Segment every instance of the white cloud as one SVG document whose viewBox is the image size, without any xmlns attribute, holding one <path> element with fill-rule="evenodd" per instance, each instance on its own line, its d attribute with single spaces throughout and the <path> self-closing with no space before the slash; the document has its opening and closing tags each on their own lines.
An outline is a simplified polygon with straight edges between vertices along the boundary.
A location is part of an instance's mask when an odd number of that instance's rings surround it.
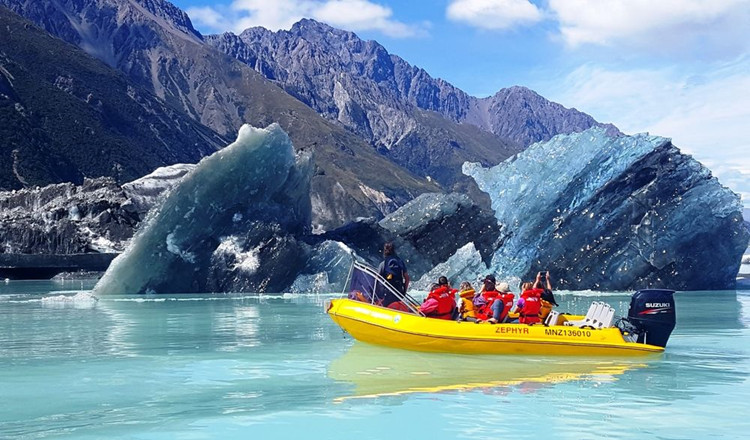
<svg viewBox="0 0 750 440">
<path fill-rule="evenodd" d="M 186 9 L 186 12 L 194 24 L 201 25 L 213 29 L 228 29 L 224 27 L 227 22 L 224 14 L 211 7 L 191 7 Z"/>
<path fill-rule="evenodd" d="M 485 29 L 502 30 L 512 28 L 516 26 L 533 24 L 542 20 L 542 13 L 535 5 L 526 0 L 453 0 L 446 9 L 446 16 L 452 20 L 466 23 L 473 26 Z"/>
<path fill-rule="evenodd" d="M 390 8 L 364 0 L 331 0 L 324 3 L 314 11 L 313 18 L 337 27 L 342 27 L 353 30 L 378 30 L 389 36 L 398 37 L 411 37 L 423 31 L 391 19 L 392 12 Z"/>
<path fill-rule="evenodd" d="M 551 13 L 559 22 L 561 36 L 569 46 L 574 47 L 587 43 L 603 45 L 626 44 L 642 48 L 680 48 L 684 50 L 700 51 L 708 47 L 713 50 L 730 51 L 735 55 L 748 47 L 748 30 L 750 15 L 750 2 L 745 0 L 548 0 L 548 6 Z"/>
<path fill-rule="evenodd" d="M 732 62 L 708 66 L 702 74 L 686 72 L 682 66 L 653 70 L 642 69 L 622 70 L 610 70 L 596 65 L 585 65 L 572 72 L 561 82 L 542 86 L 550 99 L 568 105 L 574 103 L 577 108 L 594 116 L 597 120 L 611 122 L 627 133 L 646 132 L 672 138 L 675 145 L 710 168 L 724 185 L 743 195 L 743 203 L 750 207 L 750 100 L 750 57 L 746 56 Z"/>
<path fill-rule="evenodd" d="M 293 24 L 304 18 L 312 18 L 333 26 L 353 31 L 377 31 L 392 37 L 410 37 L 424 34 L 424 28 L 418 25 L 410 25 L 394 19 L 393 12 L 390 8 L 368 0 L 303 0 L 299 1 L 289 0 L 236 0 L 229 5 L 221 5 L 188 8 L 186 12 L 197 27 L 217 32 L 230 31 L 239 33 L 250 27 L 261 26 L 271 30 L 289 29 Z"/>
</svg>

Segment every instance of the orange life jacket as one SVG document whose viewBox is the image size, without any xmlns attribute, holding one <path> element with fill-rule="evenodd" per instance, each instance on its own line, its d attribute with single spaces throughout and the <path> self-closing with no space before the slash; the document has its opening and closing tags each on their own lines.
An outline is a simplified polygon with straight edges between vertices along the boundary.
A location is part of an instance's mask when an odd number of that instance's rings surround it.
<svg viewBox="0 0 750 440">
<path fill-rule="evenodd" d="M 468 318 L 476 318 L 475 307 L 473 301 L 475 294 L 474 289 L 467 289 L 458 293 L 461 299 L 461 308 L 460 306 L 461 319 L 465 320 Z"/>
<path fill-rule="evenodd" d="M 543 299 L 541 299 L 541 304 L 539 316 L 541 320 L 545 320 L 550 313 L 553 307 L 553 304 Z"/>
</svg>

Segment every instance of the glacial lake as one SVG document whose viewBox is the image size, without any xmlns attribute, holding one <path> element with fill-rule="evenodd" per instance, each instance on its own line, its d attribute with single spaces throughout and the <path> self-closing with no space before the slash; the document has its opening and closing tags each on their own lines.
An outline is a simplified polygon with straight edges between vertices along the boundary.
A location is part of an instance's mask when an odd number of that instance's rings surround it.
<svg viewBox="0 0 750 440">
<path fill-rule="evenodd" d="M 418 353 L 375 347 L 351 340 L 323 313 L 324 301 L 340 295 L 218 295 L 110 296 L 95 299 L 89 293 L 92 281 L 0 281 L 0 439 L 70 439 L 452 439 L 543 438 L 580 439 L 745 439 L 750 431 L 750 291 L 677 292 L 677 326 L 663 355 L 627 358 L 516 356 L 468 356 Z M 592 300 L 604 300 L 626 315 L 629 293 L 556 292 L 561 311 L 584 313 Z"/>
</svg>

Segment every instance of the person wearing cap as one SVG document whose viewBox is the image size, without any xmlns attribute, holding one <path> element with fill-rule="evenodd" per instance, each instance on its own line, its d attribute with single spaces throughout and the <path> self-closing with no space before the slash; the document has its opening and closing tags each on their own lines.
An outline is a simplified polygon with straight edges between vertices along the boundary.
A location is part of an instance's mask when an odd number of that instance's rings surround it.
<svg viewBox="0 0 750 440">
<path fill-rule="evenodd" d="M 426 317 L 441 319 L 452 320 L 456 309 L 455 295 L 457 291 L 451 287 L 447 277 L 441 276 L 438 281 L 437 285 L 432 289 L 419 309 Z"/>
<path fill-rule="evenodd" d="M 474 301 L 475 311 L 477 319 L 477 322 L 484 322 L 493 317 L 492 305 L 496 300 L 499 294 L 495 285 L 496 280 L 494 275 L 490 274 L 485 277 L 482 282 L 483 284 L 479 294 L 475 296 Z"/>
<path fill-rule="evenodd" d="M 497 287 L 498 292 L 499 292 L 496 299 L 491 306 L 493 316 L 486 321 L 490 323 L 500 323 L 507 322 L 508 315 L 513 305 L 515 295 L 510 290 L 509 284 L 506 282 L 501 282 Z"/>
</svg>

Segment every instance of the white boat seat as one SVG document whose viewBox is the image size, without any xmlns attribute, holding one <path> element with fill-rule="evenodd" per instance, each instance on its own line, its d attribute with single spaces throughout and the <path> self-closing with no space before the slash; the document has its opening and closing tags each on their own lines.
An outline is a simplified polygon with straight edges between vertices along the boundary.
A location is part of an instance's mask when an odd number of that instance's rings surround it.
<svg viewBox="0 0 750 440">
<path fill-rule="evenodd" d="M 569 321 L 564 324 L 579 327 L 591 327 L 597 329 L 607 328 L 612 327 L 615 315 L 615 309 L 608 304 L 603 302 L 593 302 L 586 316 L 583 320 L 575 321 Z"/>
<path fill-rule="evenodd" d="M 593 325 L 594 320 L 599 316 L 600 311 L 603 307 L 605 303 L 598 301 L 594 301 L 591 305 L 583 320 L 573 321 L 566 321 L 565 325 L 569 326 L 573 326 L 580 327 L 587 325 Z"/>
<path fill-rule="evenodd" d="M 603 303 L 604 307 L 600 311 L 599 316 L 595 319 L 593 324 L 594 328 L 607 328 L 612 326 L 614 319 L 615 313 L 615 309 L 610 306 L 609 304 Z"/>
<path fill-rule="evenodd" d="M 544 325 L 550 326 L 554 326 L 559 325 L 559 323 L 560 313 L 556 311 L 552 310 L 546 318 L 544 322 Z"/>
</svg>

